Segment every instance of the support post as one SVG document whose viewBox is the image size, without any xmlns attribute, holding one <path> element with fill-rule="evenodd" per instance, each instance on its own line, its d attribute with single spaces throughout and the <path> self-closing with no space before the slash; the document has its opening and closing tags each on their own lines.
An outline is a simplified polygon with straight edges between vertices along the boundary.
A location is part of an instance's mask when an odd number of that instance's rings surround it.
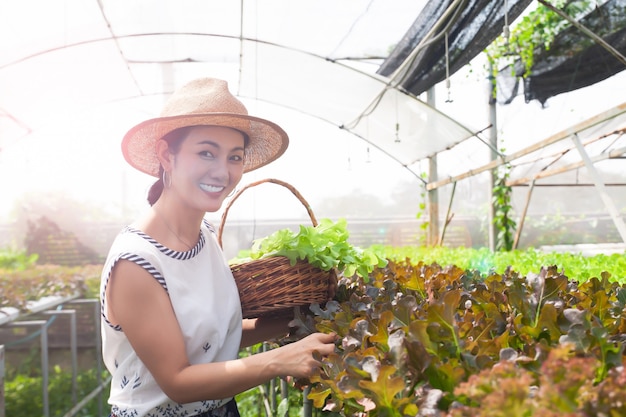
<svg viewBox="0 0 626 417">
<path fill-rule="evenodd" d="M 624 243 L 626 243 L 626 225 L 613 201 L 610 197 L 602 180 L 591 159 L 587 153 L 577 134 L 573 134 L 571 138 L 575 145 L 599 193 L 601 198 L 605 205 Z"/>
<path fill-rule="evenodd" d="M 312 417 L 312 412 L 313 408 L 312 406 L 312 402 L 308 397 L 311 391 L 311 386 L 307 385 L 304 389 L 302 394 L 303 398 L 303 405 L 302 416 L 305 417 Z"/>
<path fill-rule="evenodd" d="M 276 382 L 276 378 L 275 378 L 271 380 L 270 381 L 269 385 L 270 407 L 271 409 L 273 414 L 275 415 L 277 411 L 277 407 L 278 403 L 277 399 Z"/>
<path fill-rule="evenodd" d="M 438 244 L 440 232 L 439 221 L 439 194 L 438 189 L 427 190 L 428 205 L 428 218 L 429 220 L 427 242 L 428 246 L 434 246 Z M 437 154 L 428 157 L 429 167 L 428 182 L 438 181 L 438 167 Z M 434 108 L 436 107 L 436 96 L 434 86 L 427 90 L 427 104 Z"/>
<path fill-rule="evenodd" d="M 53 317 L 61 315 L 69 315 L 70 319 L 70 346 L 72 370 L 72 391 L 71 395 L 72 401 L 72 405 L 76 405 L 78 400 L 77 399 L 78 386 L 77 385 L 78 363 L 77 338 L 77 332 L 76 311 L 72 309 L 66 310 L 49 310 L 44 312 L 44 314 L 49 315 Z"/>
<path fill-rule="evenodd" d="M 444 241 L 445 237 L 445 234 L 447 227 L 451 221 L 453 216 L 451 213 L 451 208 L 453 203 L 456 187 L 456 182 L 453 183 L 453 188 L 451 194 L 448 207 L 446 214 L 443 229 L 442 227 L 441 237 L 439 238 L 438 245 L 443 246 Z"/>
<path fill-rule="evenodd" d="M 281 378 L 280 382 L 281 402 L 284 401 L 288 403 L 288 398 L 289 388 L 288 384 L 286 380 Z M 289 413 L 288 407 L 286 407 L 285 412 L 282 416 L 277 416 L 280 417 L 288 417 L 288 411 Z"/>
<path fill-rule="evenodd" d="M 495 89 L 494 78 L 492 69 L 490 65 L 490 74 L 487 79 L 488 81 L 487 85 L 489 112 L 489 122 L 491 126 L 489 130 L 489 137 L 490 161 L 494 161 L 498 158 L 497 147 L 497 124 L 496 101 L 494 97 Z M 494 223 L 495 215 L 495 208 L 493 202 L 493 191 L 495 184 L 495 168 L 490 171 L 489 190 L 488 194 L 489 198 L 488 229 L 488 243 L 491 251 L 495 251 L 496 243 L 496 232 Z"/>
<path fill-rule="evenodd" d="M 532 180 L 530 184 L 525 205 L 518 223 L 518 227 L 515 235 L 512 249 L 517 249 L 520 237 L 523 229 L 524 223 L 528 208 L 534 188 L 535 184 L 535 180 Z"/>
</svg>

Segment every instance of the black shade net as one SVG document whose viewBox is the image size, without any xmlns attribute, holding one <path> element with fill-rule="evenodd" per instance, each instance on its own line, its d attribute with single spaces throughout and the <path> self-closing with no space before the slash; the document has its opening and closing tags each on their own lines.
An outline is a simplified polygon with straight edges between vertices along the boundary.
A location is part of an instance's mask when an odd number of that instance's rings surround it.
<svg viewBox="0 0 626 417">
<path fill-rule="evenodd" d="M 525 101 L 539 100 L 543 105 L 550 97 L 592 85 L 626 69 L 624 62 L 575 26 L 570 26 L 558 34 L 548 50 L 535 50 L 534 63 L 529 74 L 523 80 Z M 626 0 L 609 0 L 578 21 L 579 23 L 600 37 L 622 55 L 626 55 Z M 518 62 L 512 67 L 505 68 L 498 73 L 498 102 L 507 104 L 516 96 L 520 77 L 525 73 L 522 62 Z"/>
<path fill-rule="evenodd" d="M 412 57 L 407 69 L 399 83 L 407 91 L 415 95 L 419 95 L 458 70 L 468 63 L 481 52 L 502 33 L 506 21 L 511 22 L 523 12 L 532 0 L 466 0 L 460 2 L 446 18 L 441 21 L 435 34 L 420 48 L 418 53 Z M 425 39 L 433 27 L 444 15 L 454 0 L 431 0 L 426 5 L 409 30 L 381 66 L 377 72 L 382 75 L 390 77 L 407 59 L 415 48 Z M 448 64 L 446 67 L 446 31 L 447 33 Z M 504 9 L 507 4 L 508 10 Z"/>
<path fill-rule="evenodd" d="M 528 7 L 532 0 L 462 0 L 451 13 L 446 14 L 454 0 L 430 0 L 413 24 L 377 72 L 391 78 L 402 65 L 406 67 L 395 81 L 407 91 L 417 96 L 453 74 L 473 59 L 501 34 L 507 20 L 510 24 Z M 570 26 L 556 36 L 549 50 L 536 50 L 531 73 L 524 78 L 524 95 L 526 101 L 537 100 L 544 104 L 550 97 L 597 83 L 625 69 L 624 63 L 575 26 Z M 610 0 L 598 6 L 590 13 L 580 20 L 581 24 L 602 38 L 622 55 L 626 54 L 626 0 Z M 520 77 L 524 74 L 523 63 L 519 62 L 510 67 L 504 68 L 498 73 L 498 103 L 507 104 L 517 95 Z M 411 55 L 419 45 L 419 51 Z"/>
</svg>

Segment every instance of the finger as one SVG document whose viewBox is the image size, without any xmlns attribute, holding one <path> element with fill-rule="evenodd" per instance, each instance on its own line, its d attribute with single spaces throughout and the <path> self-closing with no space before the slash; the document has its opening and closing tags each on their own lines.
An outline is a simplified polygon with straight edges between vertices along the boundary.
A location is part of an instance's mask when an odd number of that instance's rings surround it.
<svg viewBox="0 0 626 417">
<path fill-rule="evenodd" d="M 333 332 L 326 334 L 324 339 L 328 342 L 325 343 L 335 343 L 338 337 L 337 333 Z"/>
</svg>

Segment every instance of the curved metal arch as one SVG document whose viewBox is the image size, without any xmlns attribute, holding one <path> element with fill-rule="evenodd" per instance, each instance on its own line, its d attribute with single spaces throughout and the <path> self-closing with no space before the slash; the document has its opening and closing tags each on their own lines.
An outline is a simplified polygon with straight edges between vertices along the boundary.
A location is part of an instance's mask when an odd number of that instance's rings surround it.
<svg viewBox="0 0 626 417">
<path fill-rule="evenodd" d="M 93 43 L 112 41 L 116 39 L 120 39 L 157 36 L 192 36 L 224 38 L 263 44 L 310 56 L 334 64 L 339 65 L 344 68 L 382 83 L 387 88 L 392 88 L 402 92 L 412 97 L 424 105 L 430 108 L 441 116 L 465 130 L 471 135 L 475 133 L 454 119 L 418 99 L 407 92 L 399 86 L 390 86 L 385 78 L 379 75 L 366 72 L 347 65 L 342 63 L 341 60 L 355 60 L 355 58 L 348 58 L 334 59 L 300 49 L 254 38 L 234 36 L 234 35 L 215 34 L 198 32 L 153 32 L 151 33 L 141 33 L 92 39 L 77 42 L 58 47 L 46 49 L 23 57 L 17 60 L 1 65 L 0 70 L 43 55 L 65 49 L 76 47 Z M 169 61 L 146 61 L 146 63 L 165 63 Z M 175 62 L 202 62 L 200 61 L 188 60 L 190 61 L 172 61 Z"/>
<path fill-rule="evenodd" d="M 399 160 L 383 148 L 357 133 L 338 125 L 332 121 L 315 114 L 310 113 L 297 108 L 285 105 L 281 103 L 256 97 L 251 97 L 244 95 L 238 95 L 238 97 L 246 99 L 259 101 L 288 110 L 297 112 L 304 115 L 318 120 L 333 126 L 352 135 L 368 144 L 396 163 L 400 165 L 424 184 L 425 186 L 427 183 L 419 174 L 415 172 L 406 164 Z M 97 105 L 105 105 L 118 102 L 125 102 L 130 101 L 144 97 L 155 97 L 170 94 L 174 91 L 162 91 L 158 93 L 148 94 L 139 94 L 101 102 Z M 26 137 L 35 132 L 39 129 L 30 129 L 28 133 L 24 134 L 22 138 Z"/>
<path fill-rule="evenodd" d="M 309 56 L 333 64 L 338 65 L 345 69 L 369 78 L 381 84 L 381 90 L 394 89 L 427 107 L 444 119 L 458 126 L 467 133 L 468 137 L 452 144 L 452 147 L 472 137 L 477 137 L 477 133 L 472 131 L 462 124 L 435 108 L 408 93 L 400 86 L 390 85 L 390 81 L 379 75 L 366 72 L 342 63 L 340 59 L 334 59 L 304 50 L 254 38 L 211 33 L 193 32 L 153 32 L 149 33 L 139 33 L 83 40 L 69 44 L 36 52 L 0 66 L 1 70 L 35 58 L 62 50 L 96 43 L 114 41 L 121 39 L 166 36 L 191 36 L 223 38 L 262 44 Z M 386 150 L 369 139 L 355 132 L 343 125 L 338 124 L 321 116 L 296 107 L 290 106 L 260 97 L 238 96 L 264 102 L 306 115 L 337 127 L 349 133 L 362 140 L 399 164 L 421 181 L 425 183 L 424 179 L 418 174 L 409 168 L 408 164 L 399 160 Z M 144 61 L 148 63 L 203 62 L 194 60 L 188 59 L 177 61 Z M 114 100 L 108 102 L 132 100 L 137 97 L 148 96 L 140 91 L 138 95 Z M 438 152 L 451 148 L 450 144 Z M 172 92 L 162 91 L 157 94 L 167 94 Z M 124 57 L 125 62 L 134 62 L 128 60 Z"/>
<path fill-rule="evenodd" d="M 422 178 L 407 165 L 398 159 L 381 147 L 355 132 L 352 131 L 327 119 L 314 114 L 309 113 L 302 110 L 271 101 L 254 97 L 241 96 L 238 96 L 267 103 L 293 111 L 298 112 L 312 118 L 316 119 L 334 126 L 352 135 L 365 142 L 369 145 L 375 148 L 408 171 L 425 185 L 428 183 Z"/>
</svg>

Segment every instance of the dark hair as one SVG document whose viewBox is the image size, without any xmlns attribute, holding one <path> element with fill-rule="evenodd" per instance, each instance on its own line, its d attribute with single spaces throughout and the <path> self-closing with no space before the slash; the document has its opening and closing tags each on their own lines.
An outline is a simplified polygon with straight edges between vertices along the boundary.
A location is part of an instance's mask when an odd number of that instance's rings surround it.
<svg viewBox="0 0 626 417">
<path fill-rule="evenodd" d="M 189 130 L 194 126 L 188 126 L 172 130 L 161 138 L 167 142 L 170 153 L 177 154 L 180 150 L 182 142 L 187 137 Z M 158 199 L 159 199 L 164 189 L 163 176 L 163 167 L 159 166 L 159 178 L 150 188 L 148 192 L 147 199 L 151 207 Z"/>
</svg>

